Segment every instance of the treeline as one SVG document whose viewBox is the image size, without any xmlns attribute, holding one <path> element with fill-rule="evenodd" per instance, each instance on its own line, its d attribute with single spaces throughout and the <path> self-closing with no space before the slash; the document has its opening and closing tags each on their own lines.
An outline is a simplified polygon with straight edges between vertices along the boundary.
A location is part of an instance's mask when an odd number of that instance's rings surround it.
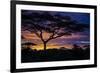
<svg viewBox="0 0 100 73">
<path fill-rule="evenodd" d="M 63 47 L 59 49 L 55 49 L 57 48 L 53 49 L 41 50 L 35 50 L 37 49 L 33 50 L 30 48 L 23 48 L 21 52 L 21 62 L 24 62 L 22 63 L 27 62 L 38 62 L 53 61 L 57 61 L 72 60 L 81 60 L 90 59 L 90 49 L 89 45 L 86 45 L 85 44 L 84 49 L 79 46 L 75 44 L 74 44 L 72 49 L 67 49 Z"/>
</svg>

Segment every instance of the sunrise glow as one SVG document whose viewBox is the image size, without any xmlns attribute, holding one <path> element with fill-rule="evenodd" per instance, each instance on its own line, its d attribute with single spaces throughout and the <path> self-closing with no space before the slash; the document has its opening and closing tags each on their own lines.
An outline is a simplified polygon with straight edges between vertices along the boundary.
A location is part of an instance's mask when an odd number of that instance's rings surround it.
<svg viewBox="0 0 100 73">
<path fill-rule="evenodd" d="M 90 38 L 89 30 L 87 30 L 83 32 L 72 33 L 71 35 L 62 36 L 54 39 L 52 39 L 45 45 L 47 45 L 46 49 L 55 49 L 53 48 L 60 49 L 62 47 L 67 48 L 65 49 L 70 49 L 74 46 L 72 45 L 75 44 L 81 45 L 79 46 L 86 44 L 84 45 L 89 44 L 90 39 L 89 36 Z M 22 42 L 22 43 L 29 42 L 36 44 L 37 45 L 33 45 L 31 49 L 42 50 L 44 49 L 44 45 L 42 40 L 41 39 L 41 38 L 36 35 L 36 32 L 40 34 L 40 31 L 30 32 L 30 30 L 25 30 L 23 31 L 24 28 L 28 28 L 25 26 L 20 29 L 22 29 L 21 33 L 23 37 Z M 63 16 L 68 16 L 72 18 L 74 20 L 76 19 L 78 22 L 85 23 L 85 25 L 87 24 L 88 26 L 89 22 L 89 14 L 82 13 L 84 14 L 80 13 L 66 13 L 60 12 L 54 13 L 56 12 L 52 13 L 54 12 L 47 12 L 53 15 L 56 14 Z M 45 27 L 44 30 L 42 30 L 43 34 L 42 32 L 42 37 L 44 40 L 44 41 L 48 39 L 52 34 L 53 33 L 47 33 L 49 32 L 45 31 Z M 45 24 L 49 24 L 52 22 L 48 21 L 43 21 L 42 20 L 41 25 L 39 21 L 39 25 L 46 27 L 47 26 L 42 25 Z M 25 12 L 23 11 L 24 16 L 26 15 L 30 15 L 31 18 L 31 15 L 32 11 L 25 11 Z M 44 12 L 36 11 L 37 14 L 38 13 L 42 14 Z M 62 29 L 57 32 L 62 32 L 63 27 Z M 23 25 L 27 24 L 23 22 L 22 22 Z M 33 11 L 33 15 L 35 12 L 35 11 Z M 38 16 L 37 18 L 39 19 Z M 57 36 L 56 34 L 55 36 Z M 26 18 L 25 19 L 26 21 Z M 89 43 L 86 43 L 87 42 Z"/>
</svg>

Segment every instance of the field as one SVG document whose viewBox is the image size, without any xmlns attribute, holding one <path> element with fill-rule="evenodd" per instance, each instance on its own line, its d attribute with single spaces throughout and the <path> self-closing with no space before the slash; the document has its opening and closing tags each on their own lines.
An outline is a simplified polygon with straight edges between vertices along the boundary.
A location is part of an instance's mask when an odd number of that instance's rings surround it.
<svg viewBox="0 0 100 73">
<path fill-rule="evenodd" d="M 90 57 L 90 49 L 88 48 L 84 49 L 86 50 L 81 49 L 81 48 L 76 50 L 76 48 L 72 49 L 66 49 L 62 48 L 64 49 L 54 49 L 40 50 L 37 51 L 37 50 L 26 49 L 22 50 L 22 56 L 21 54 L 22 60 L 21 59 L 22 63 L 27 62 L 43 62 L 47 61 L 45 62 L 50 61 L 62 61 L 67 60 L 65 61 L 70 60 L 83 60 L 91 58 Z"/>
</svg>

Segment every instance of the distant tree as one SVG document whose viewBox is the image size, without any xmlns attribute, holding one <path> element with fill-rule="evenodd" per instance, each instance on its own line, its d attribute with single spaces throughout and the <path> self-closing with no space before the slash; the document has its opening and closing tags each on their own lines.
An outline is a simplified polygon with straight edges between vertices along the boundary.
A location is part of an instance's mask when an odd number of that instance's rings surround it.
<svg viewBox="0 0 100 73">
<path fill-rule="evenodd" d="M 60 47 L 60 50 L 66 50 L 68 48 L 64 47 Z"/>
<path fill-rule="evenodd" d="M 23 43 L 21 44 L 23 48 L 30 49 L 31 49 L 32 46 L 37 45 L 35 43 L 27 42 L 25 43 Z"/>
<path fill-rule="evenodd" d="M 84 52 L 84 51 L 81 47 L 76 44 L 74 44 L 72 50 L 74 54 L 77 58 L 83 58 Z"/>
<path fill-rule="evenodd" d="M 37 12 L 33 11 L 30 11 L 30 14 L 29 11 L 27 11 L 23 10 L 22 13 L 22 17 L 21 15 L 22 19 L 22 31 L 28 30 L 29 31 L 33 33 L 38 37 L 40 38 L 44 45 L 44 50 L 46 50 L 47 44 L 49 41 L 63 36 L 70 36 L 73 34 L 71 33 L 81 32 L 87 28 L 88 28 L 88 26 L 84 24 L 79 23 L 74 20 L 71 19 L 71 17 L 62 15 L 58 13 L 52 14 L 54 13 L 40 11 L 42 12 L 38 11 Z M 48 36 L 48 38 L 44 38 L 44 33 L 48 33 L 50 35 L 46 35 Z"/>
<path fill-rule="evenodd" d="M 90 49 L 90 45 L 85 45 L 82 47 L 86 49 L 84 50 Z"/>
</svg>

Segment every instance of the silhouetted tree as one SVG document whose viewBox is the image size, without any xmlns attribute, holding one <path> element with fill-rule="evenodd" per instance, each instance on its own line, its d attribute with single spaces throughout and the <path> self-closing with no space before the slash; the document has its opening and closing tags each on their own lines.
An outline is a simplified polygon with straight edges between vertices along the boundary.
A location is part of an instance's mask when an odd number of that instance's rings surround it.
<svg viewBox="0 0 100 73">
<path fill-rule="evenodd" d="M 76 51 L 78 51 L 82 48 L 76 44 L 74 44 L 72 49 Z"/>
<path fill-rule="evenodd" d="M 73 33 L 80 32 L 84 30 L 86 30 L 84 29 L 88 27 L 88 26 L 84 24 L 81 24 L 77 22 L 76 21 L 71 19 L 71 17 L 62 15 L 58 12 L 54 13 L 43 11 L 32 11 L 22 10 L 22 17 L 21 15 L 22 19 L 22 31 L 25 30 L 23 31 L 27 30 L 33 33 L 38 37 L 40 38 L 44 45 L 44 50 L 46 50 L 47 43 L 51 40 L 64 36 L 71 36 L 72 34 Z M 49 34 L 46 39 L 45 37 L 44 39 L 44 33 L 48 33 Z"/>
<path fill-rule="evenodd" d="M 23 46 L 21 47 L 23 47 L 26 49 L 31 49 L 32 46 L 37 45 L 35 43 L 27 42 L 25 43 L 20 44 Z M 25 46 L 26 47 L 24 47 L 24 46 Z"/>
<path fill-rule="evenodd" d="M 85 45 L 82 47 L 86 49 L 84 50 L 90 49 L 90 45 Z"/>
</svg>

